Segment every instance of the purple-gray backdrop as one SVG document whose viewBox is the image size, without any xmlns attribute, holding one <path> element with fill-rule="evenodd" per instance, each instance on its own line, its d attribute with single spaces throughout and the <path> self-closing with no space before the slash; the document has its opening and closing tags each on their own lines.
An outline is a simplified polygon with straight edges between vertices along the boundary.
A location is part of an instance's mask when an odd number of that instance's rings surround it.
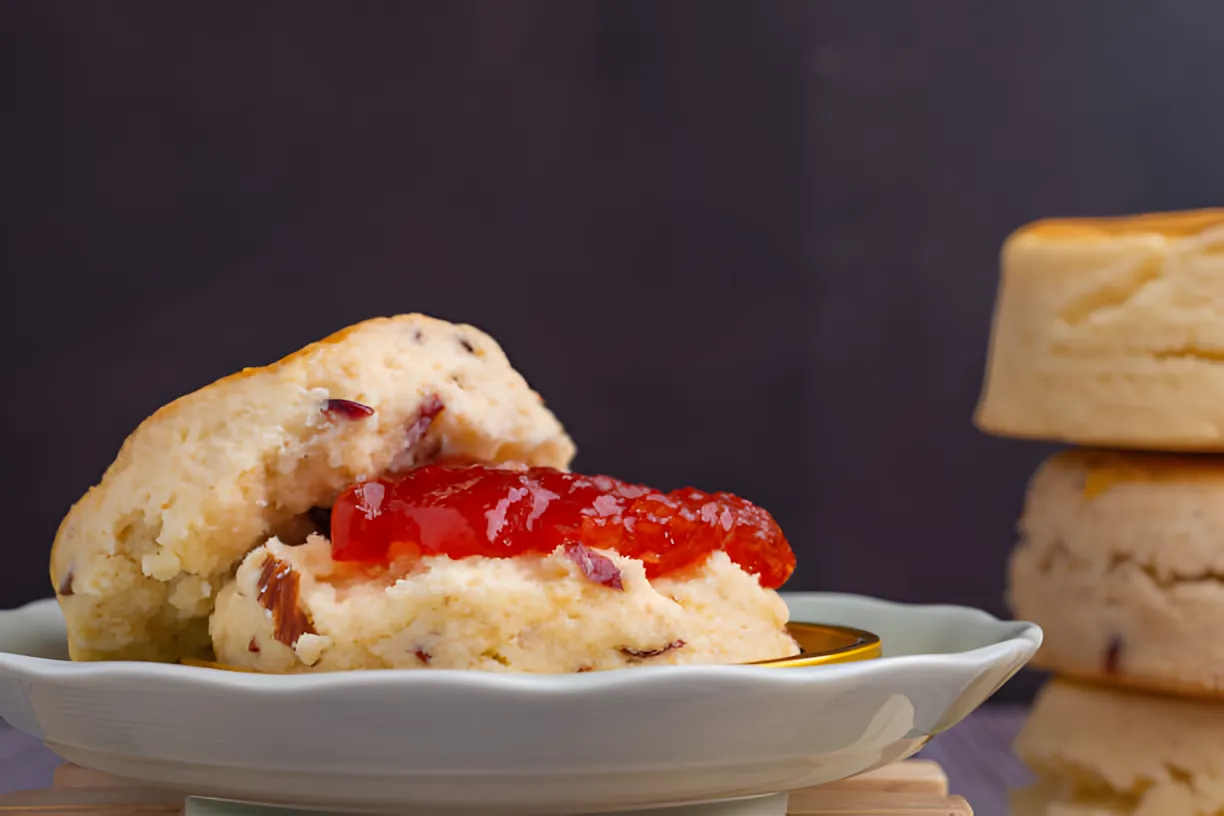
<svg viewBox="0 0 1224 816">
<path fill-rule="evenodd" d="M 45 553 L 63 511 L 98 477 L 125 435 L 157 406 L 232 370 L 269 361 L 341 326 L 376 314 L 421 310 L 489 329 L 565 421 L 581 447 L 576 467 L 654 484 L 734 490 L 770 508 L 789 532 L 802 563 L 791 586 L 859 591 L 912 600 L 965 602 L 1001 612 L 1004 565 L 1026 479 L 1046 448 L 980 437 L 969 424 L 983 365 L 999 244 L 1010 228 L 1035 217 L 1190 207 L 1224 202 L 1222 3 L 1199 2 L 818 2 L 84 3 L 27 1 L 0 9 L 13 104 L 5 120 L 4 245 L 12 298 L 7 472 L 10 495 L 0 607 L 50 594 Z"/>
</svg>

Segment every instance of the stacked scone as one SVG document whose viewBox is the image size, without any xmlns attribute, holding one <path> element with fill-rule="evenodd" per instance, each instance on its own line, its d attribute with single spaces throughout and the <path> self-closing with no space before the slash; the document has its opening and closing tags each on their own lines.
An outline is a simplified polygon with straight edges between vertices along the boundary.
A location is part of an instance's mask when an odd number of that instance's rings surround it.
<svg viewBox="0 0 1224 816">
<path fill-rule="evenodd" d="M 1041 624 L 1047 636 L 1034 664 L 1057 675 L 1042 691 L 1015 748 L 1040 781 L 1018 797 L 1018 809 L 1040 814 L 1142 814 L 1146 816 L 1224 816 L 1224 209 L 1118 218 L 1037 222 L 1016 232 L 1006 241 L 985 388 L 975 421 L 988 434 L 1065 443 L 1072 448 L 1042 463 L 1030 484 L 1010 565 L 1009 598 L 1015 616 Z"/>
</svg>

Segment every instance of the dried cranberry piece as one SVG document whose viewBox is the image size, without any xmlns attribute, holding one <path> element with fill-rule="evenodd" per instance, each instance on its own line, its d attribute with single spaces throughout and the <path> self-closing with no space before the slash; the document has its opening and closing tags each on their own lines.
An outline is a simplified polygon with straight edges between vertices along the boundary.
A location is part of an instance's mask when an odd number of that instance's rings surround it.
<svg viewBox="0 0 1224 816">
<path fill-rule="evenodd" d="M 248 647 L 248 651 L 252 653 L 260 653 L 261 651 L 256 638 L 252 637 L 249 642 Z"/>
<path fill-rule="evenodd" d="M 417 411 L 415 419 L 409 424 L 405 441 L 405 448 L 415 447 L 427 433 L 436 417 L 444 410 L 445 405 L 437 395 L 431 395 L 423 400 Z"/>
<path fill-rule="evenodd" d="M 324 409 L 327 414 L 350 420 L 357 420 L 370 417 L 375 413 L 375 409 L 361 403 L 344 399 L 333 398 L 328 400 Z"/>
<path fill-rule="evenodd" d="M 63 579 L 58 588 L 58 594 L 62 597 L 69 597 L 75 594 L 73 587 L 74 573 L 70 570 Z"/>
<path fill-rule="evenodd" d="M 1116 675 L 1120 670 L 1123 647 L 1123 641 L 1121 637 L 1116 635 L 1110 639 L 1105 652 L 1103 670 L 1106 675 Z"/>
<path fill-rule="evenodd" d="M 430 664 L 432 659 L 432 655 L 421 649 L 417 649 L 414 653 L 419 660 L 426 665 Z"/>
<path fill-rule="evenodd" d="M 574 563 L 588 580 L 615 590 L 623 591 L 623 586 L 621 572 L 612 560 L 591 550 L 579 542 L 568 542 L 562 546 L 566 556 Z"/>
<path fill-rule="evenodd" d="M 316 634 L 312 621 L 299 607 L 300 587 L 300 576 L 289 563 L 270 555 L 264 562 L 257 584 L 258 601 L 262 607 L 272 613 L 275 639 L 292 648 L 303 634 Z"/>
<path fill-rule="evenodd" d="M 627 656 L 639 659 L 645 659 L 659 656 L 671 651 L 684 647 L 687 644 L 682 640 L 675 640 L 657 649 L 644 651 L 625 648 L 621 648 L 620 651 Z"/>
</svg>

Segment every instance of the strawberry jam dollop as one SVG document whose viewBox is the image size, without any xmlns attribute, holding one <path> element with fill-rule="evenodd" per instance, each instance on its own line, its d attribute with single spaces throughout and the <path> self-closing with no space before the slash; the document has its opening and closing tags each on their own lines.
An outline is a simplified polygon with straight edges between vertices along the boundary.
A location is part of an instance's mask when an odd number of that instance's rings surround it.
<svg viewBox="0 0 1224 816">
<path fill-rule="evenodd" d="M 372 480 L 349 487 L 337 500 L 331 512 L 331 537 L 334 560 L 383 565 L 394 559 L 440 554 L 456 559 L 473 556 L 512 557 L 527 554 L 547 555 L 565 543 L 612 551 L 644 562 L 648 579 L 663 576 L 701 562 L 711 553 L 720 549 L 745 571 L 756 575 L 765 588 L 778 588 L 791 576 L 796 559 L 782 531 L 768 512 L 737 496 L 686 488 L 668 493 L 602 476 L 589 476 L 542 468 L 515 470 L 474 466 L 456 467 L 429 464 L 396 477 Z"/>
</svg>

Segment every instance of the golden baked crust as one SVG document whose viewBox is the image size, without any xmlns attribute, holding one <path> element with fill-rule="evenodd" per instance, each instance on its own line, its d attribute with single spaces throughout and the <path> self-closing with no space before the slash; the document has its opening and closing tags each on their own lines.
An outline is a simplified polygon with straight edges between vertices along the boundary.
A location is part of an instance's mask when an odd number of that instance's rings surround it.
<svg viewBox="0 0 1224 816">
<path fill-rule="evenodd" d="M 1009 567 L 1009 600 L 1015 616 L 1040 624 L 1046 632 L 1033 666 L 1125 687 L 1224 699 L 1224 539 L 1224 455 L 1168 455 L 1076 450 L 1053 457 L 1041 466 L 1031 482 L 1020 524 L 1022 539 L 1012 554 Z"/>
<path fill-rule="evenodd" d="M 484 462 L 514 461 L 566 469 L 575 451 L 573 442 L 491 337 L 474 328 L 414 314 L 365 321 L 330 336 L 268 366 L 246 369 L 172 402 L 151 415 L 127 439 L 100 482 L 71 508 L 58 530 L 50 560 L 51 579 L 67 623 L 71 655 L 77 660 L 130 659 L 169 661 L 209 654 L 208 619 L 218 590 L 246 553 L 272 536 L 299 528 L 313 507 L 329 507 L 337 494 L 354 481 L 413 466 L 437 456 Z"/>
<path fill-rule="evenodd" d="M 1157 212 L 1126 216 L 1087 218 L 1043 219 L 1021 227 L 1014 234 L 1014 238 L 1026 237 L 1052 241 L 1061 240 L 1079 242 L 1098 240 L 1104 241 L 1131 236 L 1173 238 L 1190 237 L 1219 226 L 1224 220 L 1224 208 L 1208 209 L 1174 212 Z"/>
<path fill-rule="evenodd" d="M 981 430 L 1001 436 L 1044 439 L 1092 446 L 1159 450 L 1224 452 L 1224 208 L 1114 218 L 1040 221 L 1017 230 L 1005 243 L 984 387 L 974 421 Z"/>
</svg>

